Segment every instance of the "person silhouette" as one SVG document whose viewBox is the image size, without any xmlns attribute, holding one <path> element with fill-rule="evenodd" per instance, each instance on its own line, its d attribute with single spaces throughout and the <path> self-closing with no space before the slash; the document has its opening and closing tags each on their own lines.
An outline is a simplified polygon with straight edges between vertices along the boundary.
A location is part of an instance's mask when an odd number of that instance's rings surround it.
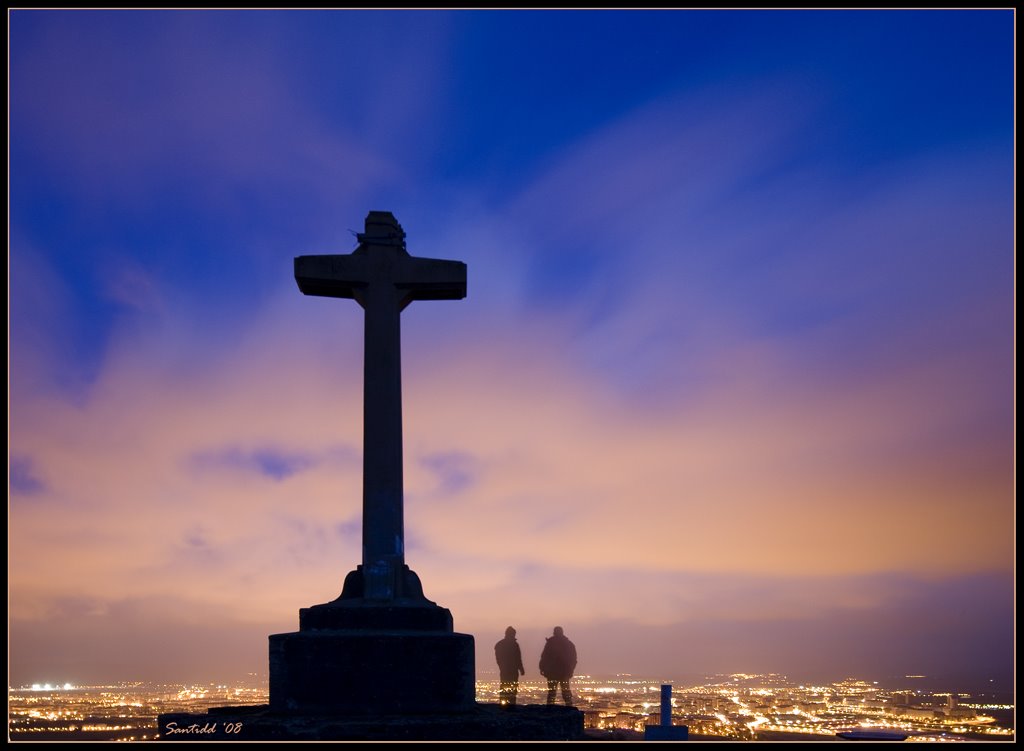
<svg viewBox="0 0 1024 751">
<path fill-rule="evenodd" d="M 539 666 L 541 674 L 547 679 L 548 685 L 547 705 L 555 704 L 557 687 L 561 686 L 563 700 L 567 706 L 573 706 L 573 702 L 569 682 L 573 675 L 577 662 L 577 654 L 575 646 L 564 634 L 563 628 L 558 626 L 553 629 L 553 635 L 547 638 L 542 653 Z"/>
<path fill-rule="evenodd" d="M 502 707 L 514 707 L 516 703 L 519 675 L 525 675 L 520 647 L 515 638 L 516 630 L 510 626 L 505 630 L 505 638 L 495 644 L 495 656 L 499 668 L 500 678 L 499 702 Z"/>
</svg>

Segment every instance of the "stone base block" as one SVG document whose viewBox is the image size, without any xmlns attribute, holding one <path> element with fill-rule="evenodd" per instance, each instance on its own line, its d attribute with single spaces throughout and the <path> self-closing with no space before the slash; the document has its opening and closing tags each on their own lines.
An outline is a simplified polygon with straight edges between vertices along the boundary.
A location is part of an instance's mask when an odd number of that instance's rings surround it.
<svg viewBox="0 0 1024 751">
<path fill-rule="evenodd" d="M 457 633 L 410 631 L 309 630 L 270 636 L 270 708 L 272 712 L 332 715 L 386 714 L 419 715 L 465 711 L 475 705 L 475 657 L 473 636 Z"/>
<path fill-rule="evenodd" d="M 663 726 L 661 725 L 649 725 L 644 728 L 644 740 L 653 741 L 683 741 L 688 740 L 688 727 L 680 725 Z"/>
<path fill-rule="evenodd" d="M 337 630 L 426 631 L 453 632 L 453 621 L 450 611 L 425 600 L 397 600 L 385 605 L 380 603 L 351 598 L 301 609 L 299 615 L 300 631 L 317 630 Z"/>
</svg>

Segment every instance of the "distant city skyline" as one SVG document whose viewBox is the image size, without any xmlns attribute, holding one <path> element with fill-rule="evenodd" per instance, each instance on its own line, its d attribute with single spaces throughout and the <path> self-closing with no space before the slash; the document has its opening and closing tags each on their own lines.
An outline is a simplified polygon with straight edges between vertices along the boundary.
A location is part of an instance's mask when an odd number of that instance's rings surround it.
<svg viewBox="0 0 1024 751">
<path fill-rule="evenodd" d="M 816 679 L 809 675 L 793 675 L 786 673 L 741 672 L 735 673 L 699 673 L 673 674 L 661 672 L 648 674 L 624 672 L 616 673 L 578 673 L 573 680 L 598 681 L 637 681 L 655 684 L 667 683 L 679 686 L 709 685 L 713 681 L 726 682 L 736 680 L 773 678 L 804 686 L 828 685 L 848 680 L 854 680 L 869 683 L 884 691 L 909 690 L 927 694 L 961 693 L 975 695 L 993 695 L 1013 693 L 1013 683 L 999 683 L 994 679 L 983 679 L 961 683 L 952 675 L 882 675 L 868 674 L 836 676 Z M 220 680 L 154 681 L 125 679 L 91 684 L 75 684 L 66 681 L 37 682 L 30 684 L 10 685 L 8 690 L 53 692 L 92 689 L 104 686 L 152 686 L 167 685 L 196 686 L 242 686 L 266 690 L 267 672 L 249 672 L 242 676 L 224 677 Z M 478 686 L 498 682 L 498 670 L 478 665 L 476 680 Z M 532 677 L 522 676 L 521 682 L 546 688 L 546 679 L 537 674 Z"/>
<path fill-rule="evenodd" d="M 493 644 L 514 625 L 530 678 L 552 626 L 563 625 L 587 674 L 781 672 L 822 678 L 861 673 L 1012 679 L 1015 662 L 1014 11 L 134 11 L 9 10 L 9 682 L 210 681 L 267 669 L 267 635 L 296 629 L 298 609 L 333 599 L 360 556 L 362 320 L 357 308 L 302 296 L 293 279 L 294 256 L 351 252 L 368 210 L 393 211 L 414 255 L 465 261 L 469 294 L 457 304 L 413 304 L 402 314 L 406 560 L 422 579 L 426 596 L 452 611 L 456 630 L 476 636 L 478 671 L 493 665 Z"/>
<path fill-rule="evenodd" d="M 955 688 L 938 689 L 921 684 L 919 676 L 906 676 L 888 685 L 858 677 L 805 685 L 778 674 L 733 674 L 677 682 L 671 687 L 672 723 L 687 725 L 692 737 L 712 736 L 746 740 L 812 740 L 851 731 L 872 732 L 884 730 L 923 740 L 1012 740 L 1015 734 L 1014 704 L 991 694 L 963 692 Z M 210 706 L 266 704 L 268 688 L 228 682 L 208 685 L 131 683 L 56 690 L 51 686 L 9 691 L 9 732 L 12 740 L 152 740 L 157 726 L 172 732 L 214 732 L 213 723 L 226 721 L 223 715 L 204 715 Z M 612 677 L 580 676 L 573 684 L 585 727 L 593 733 L 638 733 L 650 724 L 660 724 L 662 681 L 649 677 L 620 675 Z M 546 681 L 522 681 L 519 694 L 525 705 L 545 702 Z M 494 704 L 498 698 L 499 684 L 497 678 L 476 682 L 477 701 Z M 156 716 L 187 711 L 196 722 L 188 725 Z M 246 723 L 244 714 L 231 727 L 240 732 Z"/>
</svg>

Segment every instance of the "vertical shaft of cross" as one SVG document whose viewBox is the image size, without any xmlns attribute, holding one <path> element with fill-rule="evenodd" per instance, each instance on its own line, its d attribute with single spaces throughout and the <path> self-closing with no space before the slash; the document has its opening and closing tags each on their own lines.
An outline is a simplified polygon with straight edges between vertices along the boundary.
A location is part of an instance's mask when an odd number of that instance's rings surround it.
<svg viewBox="0 0 1024 751">
<path fill-rule="evenodd" d="M 391 284 L 371 284 L 364 290 L 361 301 L 365 310 L 364 373 L 363 540 L 362 560 L 364 577 L 365 597 L 372 599 L 392 599 L 404 566 L 403 475 L 401 377 L 400 314 L 399 291 Z"/>
</svg>

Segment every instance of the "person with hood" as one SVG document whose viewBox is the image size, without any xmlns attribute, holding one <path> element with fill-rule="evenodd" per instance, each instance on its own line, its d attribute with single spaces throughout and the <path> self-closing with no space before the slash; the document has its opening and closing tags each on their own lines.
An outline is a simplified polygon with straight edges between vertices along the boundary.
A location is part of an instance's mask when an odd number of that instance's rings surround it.
<svg viewBox="0 0 1024 751">
<path fill-rule="evenodd" d="M 500 678 L 499 702 L 502 707 L 514 707 L 516 703 L 519 675 L 525 675 L 520 647 L 515 638 L 516 630 L 510 626 L 505 630 L 505 638 L 495 644 L 495 656 L 499 668 Z"/>
<path fill-rule="evenodd" d="M 547 678 L 548 686 L 547 704 L 554 704 L 557 688 L 560 684 L 564 702 L 568 706 L 573 706 L 569 682 L 573 675 L 577 662 L 577 654 L 575 646 L 564 634 L 563 628 L 559 626 L 554 628 L 552 636 L 547 638 L 541 657 L 539 666 L 541 674 Z"/>
</svg>

